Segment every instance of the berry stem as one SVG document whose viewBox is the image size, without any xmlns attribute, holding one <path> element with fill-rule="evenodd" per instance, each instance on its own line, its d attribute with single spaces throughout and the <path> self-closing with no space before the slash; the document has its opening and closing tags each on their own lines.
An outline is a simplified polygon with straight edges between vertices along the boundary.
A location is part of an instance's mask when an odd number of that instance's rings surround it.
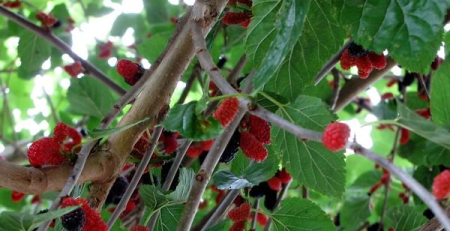
<svg viewBox="0 0 450 231">
<path fill-rule="evenodd" d="M 253 209 L 251 225 L 251 230 L 256 230 L 257 217 L 258 211 L 259 206 L 260 198 L 256 198 L 253 205 Z"/>
</svg>

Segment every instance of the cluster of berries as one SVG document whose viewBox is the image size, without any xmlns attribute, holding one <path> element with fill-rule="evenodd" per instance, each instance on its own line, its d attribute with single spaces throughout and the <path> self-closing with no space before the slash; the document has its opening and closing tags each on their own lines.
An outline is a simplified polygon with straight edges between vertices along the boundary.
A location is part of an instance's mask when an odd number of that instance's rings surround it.
<svg viewBox="0 0 450 231">
<path fill-rule="evenodd" d="M 40 12 L 36 14 L 36 18 L 41 22 L 43 28 L 49 30 L 58 23 L 58 20 L 51 15 L 52 14 L 47 14 L 43 12 Z"/>
<path fill-rule="evenodd" d="M 349 70 L 352 66 L 356 66 L 358 69 L 358 73 L 361 79 L 365 79 L 367 78 L 373 69 L 373 68 L 378 69 L 383 69 L 386 65 L 386 60 L 383 54 L 379 55 L 374 52 L 370 52 L 366 50 L 361 46 L 355 43 L 351 43 L 349 47 L 342 54 L 340 58 L 341 67 L 345 70 Z"/>
<path fill-rule="evenodd" d="M 248 28 L 249 24 L 250 24 L 252 15 L 251 11 L 247 10 L 242 11 L 244 12 L 226 12 L 224 17 L 223 17 L 221 21 L 226 25 L 236 25 L 238 24 L 245 28 Z M 229 6 L 235 6 L 239 3 L 251 8 L 252 6 L 252 1 L 246 0 L 230 0 L 228 3 Z"/>
<path fill-rule="evenodd" d="M 61 164 L 67 162 L 73 158 L 72 151 L 75 147 L 75 151 L 79 151 L 82 138 L 81 134 L 75 129 L 63 123 L 58 123 L 54 129 L 54 133 L 53 137 L 45 137 L 33 142 L 27 152 L 28 158 L 31 165 L 35 167 L 39 167 L 48 165 L 52 166 Z"/>
<path fill-rule="evenodd" d="M 214 140 L 208 140 L 204 141 L 198 142 L 193 142 L 186 152 L 186 155 L 192 158 L 196 158 L 200 156 L 203 152 L 205 152 L 209 151 L 212 146 L 214 142 Z"/>
<path fill-rule="evenodd" d="M 346 145 L 347 144 L 350 133 L 351 130 L 347 124 L 336 122 L 335 122 L 328 124 L 324 131 L 322 139 L 323 145 L 330 150 L 334 152 L 343 149 Z"/>
<path fill-rule="evenodd" d="M 63 200 L 61 204 L 61 208 L 64 208 L 72 206 L 79 206 L 81 207 L 69 213 L 62 216 L 61 218 L 62 224 L 64 228 L 70 231 L 76 231 L 80 230 L 87 231 L 107 231 L 108 227 L 97 212 L 89 206 L 87 199 L 78 198 L 74 198 L 68 197 Z"/>
<path fill-rule="evenodd" d="M 292 179 L 291 175 L 287 172 L 285 168 L 281 169 L 283 170 L 277 172 L 274 177 L 265 182 L 262 182 L 256 186 L 253 186 L 249 192 L 249 195 L 254 198 L 261 198 L 265 196 L 264 205 L 268 210 L 272 211 L 275 209 L 275 205 L 277 198 L 278 193 L 284 185 L 287 185 Z"/>
<path fill-rule="evenodd" d="M 72 77 L 75 78 L 80 74 L 83 72 L 83 68 L 81 62 L 79 61 L 77 61 L 72 64 L 66 65 L 62 68 Z"/>
<path fill-rule="evenodd" d="M 228 218 L 233 221 L 233 223 L 229 230 L 230 231 L 244 231 L 246 227 L 246 224 L 248 219 L 251 215 L 251 204 L 249 203 L 243 203 L 238 207 L 233 208 L 235 209 L 230 210 L 228 214 Z"/>
<path fill-rule="evenodd" d="M 118 61 L 116 68 L 117 68 L 117 72 L 124 78 L 125 82 L 131 86 L 132 86 L 143 76 L 145 69 L 139 64 L 129 60 L 123 59 Z"/>
<path fill-rule="evenodd" d="M 20 8 L 22 6 L 22 2 L 20 0 L 16 0 L 14 1 L 7 1 L 2 3 L 3 6 L 9 8 L 13 9 L 16 8 Z M 0 2 L 1 4 L 1 0 Z"/>
<path fill-rule="evenodd" d="M 16 191 L 12 191 L 11 194 L 11 198 L 13 202 L 19 202 L 23 200 L 25 197 L 27 195 L 21 192 Z M 37 204 L 41 202 L 41 197 L 38 195 L 34 195 L 31 201 L 31 204 Z"/>
</svg>

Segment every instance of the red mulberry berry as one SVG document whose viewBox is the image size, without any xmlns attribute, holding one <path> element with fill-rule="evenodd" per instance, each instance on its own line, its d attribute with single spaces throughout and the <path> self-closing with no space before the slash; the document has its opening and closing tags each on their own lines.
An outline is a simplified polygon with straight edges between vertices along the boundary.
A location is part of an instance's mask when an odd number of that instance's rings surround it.
<svg viewBox="0 0 450 231">
<path fill-rule="evenodd" d="M 368 77 L 373 68 L 372 64 L 368 56 L 366 54 L 365 56 L 361 56 L 356 58 L 356 62 L 355 63 L 358 69 L 358 73 L 360 77 L 360 78 L 365 79 Z"/>
<path fill-rule="evenodd" d="M 82 229 L 86 222 L 86 218 L 85 213 L 82 208 L 78 208 L 62 216 L 61 219 L 62 226 L 69 231 L 77 231 L 82 230 Z"/>
<path fill-rule="evenodd" d="M 270 136 L 270 124 L 266 121 L 256 116 L 250 114 L 249 119 L 249 133 L 250 133 L 259 141 L 264 144 L 269 144 L 271 143 Z"/>
<path fill-rule="evenodd" d="M 355 57 L 351 56 L 348 50 L 346 50 L 348 49 L 344 50 L 340 58 L 340 64 L 343 70 L 348 70 L 353 66 L 355 65 Z"/>
<path fill-rule="evenodd" d="M 46 14 L 42 12 L 40 12 L 36 14 L 36 18 L 41 22 L 44 27 L 49 28 L 53 27 L 57 22 L 57 20 L 50 14 Z"/>
<path fill-rule="evenodd" d="M 146 136 L 142 135 L 141 136 L 138 141 L 137 141 L 133 147 L 133 150 L 131 154 L 132 155 L 137 158 L 142 159 L 145 154 L 150 146 L 150 142 L 148 138 Z"/>
<path fill-rule="evenodd" d="M 69 65 L 66 65 L 63 67 L 64 69 L 70 76 L 75 78 L 76 77 L 81 73 L 82 73 L 82 66 L 81 62 L 78 61 L 74 63 Z"/>
<path fill-rule="evenodd" d="M 245 21 L 240 23 L 240 25 L 244 28 L 248 28 L 248 27 L 251 22 L 251 20 L 249 19 Z"/>
<path fill-rule="evenodd" d="M 68 160 L 60 151 L 60 145 L 57 140 L 53 138 L 46 137 L 41 139 L 34 142 L 27 151 L 28 159 L 31 165 L 35 167 L 39 167 L 47 165 L 58 165 L 67 162 Z"/>
<path fill-rule="evenodd" d="M 256 218 L 258 223 L 259 224 L 264 227 L 267 225 L 268 221 L 268 219 L 269 219 L 267 215 L 260 213 L 258 213 Z"/>
<path fill-rule="evenodd" d="M 201 146 L 204 152 L 205 151 L 209 151 L 214 143 L 214 140 L 206 140 L 208 141 L 203 141 L 201 142 Z"/>
<path fill-rule="evenodd" d="M 438 57 L 436 57 L 432 63 L 431 66 L 432 70 L 437 70 L 438 68 L 444 60 L 442 58 Z"/>
<path fill-rule="evenodd" d="M 103 59 L 108 58 L 110 57 L 112 53 L 113 43 L 110 41 L 107 42 L 107 43 L 100 45 L 99 46 L 99 53 L 98 57 Z"/>
<path fill-rule="evenodd" d="M 251 212 L 251 204 L 249 203 L 244 203 L 240 205 L 240 206 L 233 209 L 228 213 L 228 218 L 235 222 L 244 221 L 250 216 Z"/>
<path fill-rule="evenodd" d="M 435 177 L 433 182 L 432 189 L 433 195 L 439 200 L 447 198 L 450 193 L 450 170 L 445 170 Z"/>
<path fill-rule="evenodd" d="M 22 2 L 18 0 L 14 1 L 8 1 L 2 4 L 4 5 L 2 6 L 13 9 L 14 8 L 20 8 L 22 3 Z"/>
<path fill-rule="evenodd" d="M 126 83 L 132 86 L 142 77 L 143 73 L 143 69 L 140 65 L 129 60 L 121 59 L 123 60 L 119 60 L 116 67 L 117 67 L 117 71 L 124 79 Z"/>
<path fill-rule="evenodd" d="M 32 204 L 37 204 L 41 202 L 41 197 L 38 195 L 36 195 L 32 198 L 31 203 Z"/>
<path fill-rule="evenodd" d="M 431 116 L 430 112 L 430 108 L 428 107 L 424 109 L 417 109 L 415 112 L 419 115 L 426 119 L 429 119 Z"/>
<path fill-rule="evenodd" d="M 410 133 L 409 130 L 402 128 L 401 129 L 400 144 L 405 145 L 409 142 L 410 137 Z"/>
<path fill-rule="evenodd" d="M 63 123 L 60 122 L 55 126 L 54 131 L 54 138 L 60 143 L 64 145 L 65 149 L 64 151 L 69 152 L 77 145 L 80 145 L 82 140 L 82 135 L 74 128 L 67 125 Z M 79 147 L 74 151 L 79 151 L 81 147 Z"/>
<path fill-rule="evenodd" d="M 61 208 L 69 207 L 70 206 L 81 205 L 81 209 L 85 212 L 86 222 L 83 227 L 83 231 L 106 231 L 108 230 L 107 226 L 103 221 L 99 214 L 89 206 L 88 201 L 84 199 L 80 198 L 75 199 L 70 197 L 64 199 L 61 204 Z"/>
<path fill-rule="evenodd" d="M 178 148 L 178 143 L 177 138 L 173 135 L 168 135 L 170 136 L 166 136 L 163 142 L 166 154 L 170 154 L 177 150 Z"/>
<path fill-rule="evenodd" d="M 239 100 L 236 98 L 226 98 L 221 104 L 213 114 L 213 117 L 220 122 L 223 127 L 225 127 L 233 120 L 236 115 L 239 108 Z"/>
<path fill-rule="evenodd" d="M 259 162 L 264 161 L 267 157 L 268 154 L 267 151 L 261 142 L 260 142 L 251 134 L 247 132 L 243 132 L 241 133 L 240 142 L 240 146 L 244 154 L 249 158 L 257 162 Z"/>
<path fill-rule="evenodd" d="M 150 231 L 147 227 L 139 225 L 140 226 L 136 226 L 131 230 L 134 231 Z"/>
<path fill-rule="evenodd" d="M 222 18 L 222 23 L 229 25 L 240 24 L 246 21 L 250 20 L 250 14 L 243 12 L 226 12 L 224 18 Z"/>
<path fill-rule="evenodd" d="M 12 201 L 15 202 L 20 202 L 26 195 L 26 194 L 16 191 L 12 191 L 11 196 Z"/>
<path fill-rule="evenodd" d="M 368 55 L 369 58 L 371 62 L 373 67 L 380 70 L 386 67 L 386 60 L 384 55 L 383 54 L 379 55 L 374 52 L 370 52 Z"/>
<path fill-rule="evenodd" d="M 271 189 L 275 191 L 280 191 L 282 186 L 282 181 L 281 183 L 280 179 L 275 176 L 273 177 L 267 181 L 268 184 Z"/>
<path fill-rule="evenodd" d="M 384 100 L 390 99 L 394 98 L 394 97 L 393 93 L 387 92 L 389 93 L 383 93 L 385 94 L 381 95 L 381 99 Z"/>
<path fill-rule="evenodd" d="M 203 151 L 202 147 L 196 144 L 194 144 L 190 146 L 187 151 L 186 155 L 192 158 L 196 158 L 201 155 Z"/>
<path fill-rule="evenodd" d="M 281 182 L 285 184 L 289 183 L 292 179 L 291 175 L 287 172 L 285 168 L 284 168 L 279 172 L 277 177 L 279 178 Z"/>
<path fill-rule="evenodd" d="M 241 221 L 233 223 L 234 224 L 230 227 L 229 231 L 244 231 L 246 227 L 246 221 L 244 220 L 245 221 Z"/>
<path fill-rule="evenodd" d="M 325 129 L 322 140 L 325 147 L 332 151 L 337 151 L 343 149 L 347 143 L 350 135 L 350 129 L 347 124 L 335 122 L 334 122 L 330 124 L 325 128 Z"/>
</svg>

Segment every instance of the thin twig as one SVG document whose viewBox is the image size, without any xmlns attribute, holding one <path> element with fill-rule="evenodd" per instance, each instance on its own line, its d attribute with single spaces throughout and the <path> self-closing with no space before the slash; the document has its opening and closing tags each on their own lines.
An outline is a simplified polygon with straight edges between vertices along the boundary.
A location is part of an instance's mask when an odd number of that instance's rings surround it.
<svg viewBox="0 0 450 231">
<path fill-rule="evenodd" d="M 37 35 L 46 40 L 51 44 L 62 52 L 67 54 L 73 59 L 82 63 L 83 67 L 88 73 L 102 82 L 107 86 L 113 90 L 120 95 L 127 93 L 123 88 L 110 79 L 100 70 L 89 62 L 83 59 L 74 52 L 72 51 L 71 47 L 50 32 L 36 25 L 27 19 L 20 15 L 15 13 L 4 7 L 0 5 L 0 15 L 2 15 L 21 26 Z"/>
<path fill-rule="evenodd" d="M 418 182 L 415 179 L 386 159 L 372 151 L 364 148 L 360 145 L 356 143 L 350 143 L 349 147 L 357 153 L 373 161 L 381 166 L 397 177 L 411 189 L 430 209 L 435 215 L 437 219 L 441 222 L 445 229 L 450 230 L 450 221 L 445 212 L 441 207 L 435 197 L 429 192 Z"/>
<path fill-rule="evenodd" d="M 339 61 L 342 54 L 350 45 L 352 42 L 352 40 L 348 40 L 340 50 L 323 66 L 321 70 L 317 75 L 315 79 L 315 85 L 317 85 L 335 66 Z"/>
<path fill-rule="evenodd" d="M 258 198 L 256 199 L 255 200 L 255 201 L 253 205 L 253 210 L 254 210 L 252 215 L 251 230 L 256 230 L 256 224 L 258 211 L 260 199 Z"/>
<path fill-rule="evenodd" d="M 59 120 L 56 109 L 51 98 L 48 94 L 45 89 L 45 87 L 42 87 L 42 91 L 51 110 L 51 114 L 56 124 L 57 122 L 58 124 Z"/>
<path fill-rule="evenodd" d="M 188 94 L 191 89 L 196 78 L 196 77 L 200 75 L 199 71 L 200 67 L 200 66 L 197 62 L 194 66 L 190 76 L 189 77 L 186 83 L 185 87 L 182 92 L 178 101 L 177 104 L 181 104 L 185 101 Z"/>
<path fill-rule="evenodd" d="M 239 194 L 239 190 L 230 190 L 227 194 L 222 200 L 217 208 L 212 215 L 204 225 L 201 230 L 204 230 L 212 226 L 219 221 L 220 217 L 221 218 L 228 208 L 230 204 L 232 204 L 235 199 Z"/>
<path fill-rule="evenodd" d="M 335 68 L 334 67 L 331 71 L 331 72 L 333 76 L 333 86 L 334 86 L 333 90 L 333 94 L 330 102 L 330 106 L 331 110 L 334 110 L 336 106 L 337 101 L 339 96 L 340 86 L 339 87 L 340 81 L 340 75 L 339 71 Z"/>
<path fill-rule="evenodd" d="M 149 163 L 155 149 L 158 143 L 158 140 L 163 130 L 163 126 L 155 128 L 151 138 L 151 146 L 144 156 L 135 172 L 135 173 L 126 191 L 122 197 L 114 212 L 107 223 L 108 227 L 109 231 L 113 225 L 120 215 L 125 209 L 127 204 L 138 184 L 146 168 Z"/>
</svg>

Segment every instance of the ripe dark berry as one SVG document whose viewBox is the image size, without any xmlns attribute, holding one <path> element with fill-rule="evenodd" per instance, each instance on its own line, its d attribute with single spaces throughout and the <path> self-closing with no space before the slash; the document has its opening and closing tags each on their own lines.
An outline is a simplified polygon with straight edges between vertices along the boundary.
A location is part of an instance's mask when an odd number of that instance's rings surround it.
<svg viewBox="0 0 450 231">
<path fill-rule="evenodd" d="M 113 43 L 110 41 L 108 41 L 108 42 L 101 45 L 99 45 L 99 52 L 98 57 L 104 59 L 108 58 L 110 57 L 112 53 Z"/>
<path fill-rule="evenodd" d="M 81 207 L 71 212 L 62 216 L 61 219 L 62 226 L 69 231 L 80 231 L 85 224 L 86 223 L 86 219 L 85 214 Z"/>
<path fill-rule="evenodd" d="M 259 141 L 263 144 L 269 144 L 271 143 L 270 136 L 270 124 L 266 121 L 256 116 L 250 114 L 249 119 L 249 133 L 250 133 Z"/>
<path fill-rule="evenodd" d="M 213 117 L 220 122 L 223 127 L 225 127 L 233 120 L 236 115 L 239 108 L 239 103 L 238 99 L 233 97 L 234 98 L 228 98 L 224 100 L 213 114 Z"/>
<path fill-rule="evenodd" d="M 342 123 L 334 122 L 330 124 L 325 128 L 325 129 L 322 140 L 325 147 L 332 151 L 337 151 L 343 149 L 347 143 L 350 135 L 350 129 L 347 124 Z"/>
<path fill-rule="evenodd" d="M 88 202 L 86 199 L 78 198 L 76 199 L 68 197 L 63 200 L 61 204 L 61 208 L 65 208 L 70 206 L 81 205 L 81 209 L 83 210 L 85 214 L 86 222 L 83 227 L 83 231 L 107 231 L 108 229 L 107 225 L 105 223 L 100 216 L 98 212 L 97 212 L 89 206 Z"/>
<path fill-rule="evenodd" d="M 106 199 L 105 203 L 108 204 L 112 203 L 113 204 L 118 204 L 122 198 L 122 197 L 129 185 L 129 184 L 128 180 L 124 177 L 123 176 L 119 176 L 115 181 L 112 187 L 111 188 L 109 193 Z"/>
<path fill-rule="evenodd" d="M 251 204 L 249 203 L 244 203 L 239 206 L 229 211 L 228 216 L 232 221 L 236 222 L 243 221 L 247 220 L 251 213 Z"/>
<path fill-rule="evenodd" d="M 361 57 L 366 55 L 367 53 L 368 55 L 368 51 L 366 50 L 361 46 L 356 44 L 357 43 L 352 42 L 348 48 L 349 54 L 353 56 L 354 57 Z"/>
<path fill-rule="evenodd" d="M 385 230 L 381 227 L 379 226 L 381 226 L 379 222 L 378 222 L 376 223 L 375 223 L 371 225 L 367 228 L 367 231 L 382 231 Z"/>
<path fill-rule="evenodd" d="M 446 170 L 442 172 L 435 177 L 433 182 L 432 189 L 433 194 L 437 199 L 441 200 L 447 198 L 450 193 L 450 170 Z"/>
<path fill-rule="evenodd" d="M 164 138 L 163 141 L 164 147 L 166 154 L 170 154 L 177 150 L 178 146 L 177 135 L 177 133 L 164 131 L 166 132 L 162 133 L 164 134 Z"/>
<path fill-rule="evenodd" d="M 217 67 L 221 69 L 221 67 L 222 69 L 227 61 L 228 61 L 226 57 L 224 56 L 220 56 L 218 61 L 216 65 Z"/>
<path fill-rule="evenodd" d="M 129 60 L 128 60 L 123 59 L 118 61 L 116 68 L 117 68 L 117 72 L 123 77 L 126 83 L 132 86 L 141 78 L 144 72 L 144 70 L 140 65 Z"/>
<path fill-rule="evenodd" d="M 3 6 L 9 8 L 13 9 L 16 8 L 20 8 L 22 4 L 23 3 L 19 0 L 15 0 L 17 1 L 8 1 L 3 3 Z"/>
<path fill-rule="evenodd" d="M 431 66 L 432 70 L 437 70 L 438 68 L 444 60 L 442 58 L 438 57 L 436 57 L 432 63 Z"/>
<path fill-rule="evenodd" d="M 244 231 L 246 227 L 246 220 L 242 220 L 244 221 L 241 221 L 233 223 L 229 230 L 230 231 Z"/>
<path fill-rule="evenodd" d="M 356 58 L 356 62 L 355 63 L 358 69 L 358 73 L 360 77 L 360 78 L 365 79 L 368 77 L 373 68 L 373 66 L 368 56 L 366 54 L 365 56 L 361 56 Z"/>
<path fill-rule="evenodd" d="M 266 191 L 265 196 L 264 205 L 269 211 L 273 211 L 275 209 L 275 205 L 277 200 L 277 192 L 270 189 Z"/>
<path fill-rule="evenodd" d="M 251 14 L 244 12 L 226 12 L 224 18 L 222 18 L 221 22 L 227 25 L 231 25 L 240 24 L 244 22 L 249 21 L 251 17 Z"/>
<path fill-rule="evenodd" d="M 237 129 L 233 134 L 230 140 L 221 156 L 219 160 L 220 163 L 227 163 L 231 162 L 234 158 L 239 149 L 240 143 L 240 133 Z"/>
<path fill-rule="evenodd" d="M 271 190 L 267 182 L 261 182 L 261 183 L 255 186 L 253 186 L 249 192 L 250 197 L 256 198 L 260 198 L 264 196 L 266 192 L 266 191 Z"/>
<path fill-rule="evenodd" d="M 435 216 L 433 212 L 428 208 L 429 209 L 426 209 L 423 213 L 423 217 L 424 215 L 427 219 L 431 220 L 430 219 L 434 218 L 434 216 Z"/>
<path fill-rule="evenodd" d="M 267 151 L 261 142 L 260 142 L 251 134 L 247 132 L 243 132 L 241 133 L 240 142 L 240 146 L 244 154 L 249 158 L 257 162 L 261 162 L 265 160 L 266 159 L 268 154 Z"/>
</svg>

